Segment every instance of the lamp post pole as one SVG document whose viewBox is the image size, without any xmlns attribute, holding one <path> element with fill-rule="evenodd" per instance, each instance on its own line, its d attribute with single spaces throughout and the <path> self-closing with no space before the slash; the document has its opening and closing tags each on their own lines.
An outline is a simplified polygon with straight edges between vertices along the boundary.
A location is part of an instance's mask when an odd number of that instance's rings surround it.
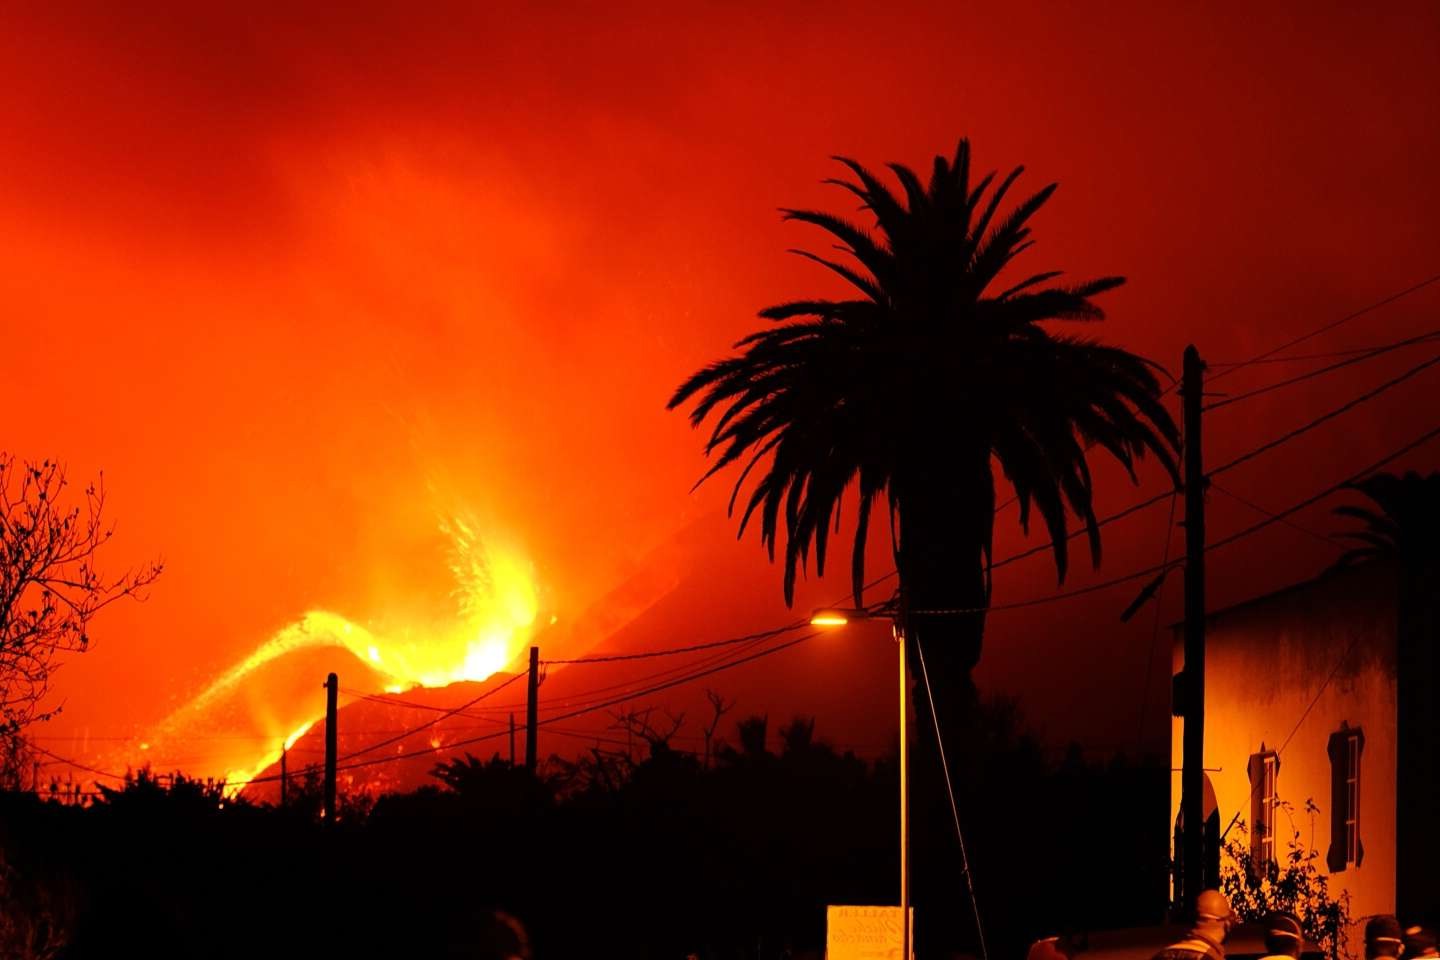
<svg viewBox="0 0 1440 960">
<path fill-rule="evenodd" d="M 909 875 L 909 735 L 910 689 L 906 639 L 904 630 L 898 617 L 890 614 L 879 614 L 861 609 L 825 609 L 815 611 L 810 621 L 813 626 L 838 627 L 846 625 L 850 620 L 867 620 L 884 619 L 890 622 L 899 657 L 899 766 L 900 874 L 899 896 L 901 916 L 901 960 L 911 960 L 910 890 Z"/>
<path fill-rule="evenodd" d="M 900 845 L 900 898 L 902 937 L 901 960 L 911 960 L 911 947 L 909 871 L 909 819 L 908 786 L 909 753 L 908 720 L 910 691 L 908 679 L 907 645 L 905 635 L 898 622 L 892 618 L 892 633 L 896 641 L 899 652 L 899 733 Z"/>
</svg>

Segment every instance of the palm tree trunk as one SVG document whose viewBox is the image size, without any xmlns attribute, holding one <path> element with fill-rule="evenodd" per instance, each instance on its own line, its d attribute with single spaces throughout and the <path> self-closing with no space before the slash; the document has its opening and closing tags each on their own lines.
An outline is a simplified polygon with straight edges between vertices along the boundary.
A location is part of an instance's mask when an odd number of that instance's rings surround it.
<svg viewBox="0 0 1440 960">
<path fill-rule="evenodd" d="M 935 953 L 965 945 L 975 951 L 975 933 L 967 911 L 957 907 L 967 896 L 937 748 L 936 727 L 941 731 L 964 817 L 965 754 L 970 753 L 977 697 L 971 674 L 981 654 L 988 590 L 984 551 L 993 525 L 993 480 L 985 457 L 982 469 L 968 471 L 970 482 L 957 485 L 955 468 L 908 472 L 895 480 L 900 517 L 896 559 L 901 581 L 901 606 L 913 679 L 917 682 L 914 711 L 916 723 L 912 763 L 913 875 L 917 921 L 917 952 Z M 920 680 L 917 648 L 922 649 L 934 704 L 933 713 Z"/>
<path fill-rule="evenodd" d="M 900 576 L 902 613 L 908 634 L 922 642 L 938 706 L 943 715 L 970 697 L 941 696 L 941 689 L 969 691 L 974 687 L 969 676 L 980 658 L 988 596 L 985 550 L 993 531 L 994 487 L 987 456 L 977 456 L 978 468 L 966 471 L 959 479 L 953 462 L 911 470 L 895 479 L 900 518 L 896 560 Z"/>
</svg>

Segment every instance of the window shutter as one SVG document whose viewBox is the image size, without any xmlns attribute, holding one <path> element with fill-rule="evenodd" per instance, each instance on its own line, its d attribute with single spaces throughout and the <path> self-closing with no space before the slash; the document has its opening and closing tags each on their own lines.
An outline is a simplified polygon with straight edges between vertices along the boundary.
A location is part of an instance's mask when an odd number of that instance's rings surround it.
<svg viewBox="0 0 1440 960">
<path fill-rule="evenodd" d="M 1353 732 L 1356 741 L 1356 801 L 1355 820 L 1356 842 L 1356 859 L 1354 864 L 1358 867 L 1362 863 L 1364 856 L 1363 835 L 1360 829 L 1360 815 L 1363 805 L 1361 795 L 1363 787 L 1363 754 L 1365 743 L 1364 729 L 1358 729 Z"/>
<path fill-rule="evenodd" d="M 1352 729 L 1342 722 L 1341 729 L 1331 735 L 1327 744 L 1327 752 L 1331 766 L 1331 839 L 1327 854 L 1327 865 L 1332 873 L 1340 872 L 1350 865 L 1347 829 L 1349 820 L 1354 817 L 1355 843 L 1354 865 L 1358 867 L 1363 862 L 1364 852 L 1360 823 L 1364 738 L 1363 729 Z M 1350 746 L 1353 741 L 1355 749 L 1355 791 L 1353 812 L 1350 788 Z"/>
<path fill-rule="evenodd" d="M 1346 772 L 1349 732 L 1343 729 L 1330 735 L 1327 745 L 1331 774 L 1330 825 L 1330 842 L 1327 853 L 1327 865 L 1331 873 L 1341 872 L 1347 867 L 1346 833 L 1347 779 Z"/>
</svg>

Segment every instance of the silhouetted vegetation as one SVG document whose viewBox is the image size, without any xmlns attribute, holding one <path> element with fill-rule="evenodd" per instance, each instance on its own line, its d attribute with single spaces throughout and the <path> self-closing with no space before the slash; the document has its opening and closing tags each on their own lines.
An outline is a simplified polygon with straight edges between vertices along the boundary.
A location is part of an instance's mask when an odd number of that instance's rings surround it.
<svg viewBox="0 0 1440 960">
<path fill-rule="evenodd" d="M 1306 937 L 1333 960 L 1352 955 L 1347 946 L 1350 927 L 1354 921 L 1350 913 L 1350 894 L 1344 890 L 1332 895 L 1328 886 L 1329 874 L 1319 852 L 1305 844 L 1300 829 L 1293 827 L 1285 852 L 1262 862 L 1253 854 L 1245 822 L 1236 822 L 1237 838 L 1224 841 L 1220 885 L 1237 915 L 1244 920 L 1262 921 L 1273 912 L 1288 912 L 1300 920 Z M 1312 800 L 1307 800 L 1305 812 L 1314 818 L 1320 811 Z M 1279 805 L 1289 817 L 1291 806 L 1281 800 Z"/>
<path fill-rule="evenodd" d="M 522 919 L 539 956 L 772 957 L 821 949 L 826 903 L 887 903 L 896 897 L 897 771 L 893 758 L 871 762 L 830 748 L 806 717 L 773 728 L 766 717 L 749 717 L 710 756 L 673 748 L 671 724 L 646 724 L 631 750 L 600 745 L 575 760 L 550 759 L 539 779 L 499 758 L 458 757 L 435 768 L 436 785 L 368 803 L 342 799 L 340 822 L 332 832 L 319 826 L 314 778 L 295 777 L 284 808 L 226 798 L 221 784 L 142 773 L 83 807 L 7 794 L 0 848 L 21 859 L 42 855 L 51 874 L 4 888 L 9 901 L 24 905 L 72 890 L 73 912 L 60 911 L 69 957 L 110 956 L 169 945 L 162 953 L 475 957 L 484 937 L 508 935 L 488 919 L 497 907 Z M 992 956 L 1016 955 L 1028 939 L 1067 924 L 1097 927 L 1158 919 L 1166 895 L 1165 767 L 1087 763 L 1075 749 L 1060 764 L 1048 763 L 1011 702 L 985 702 L 956 740 L 961 809 L 967 837 Z M 918 915 L 922 944 L 975 950 L 973 922 L 953 851 L 953 832 L 915 836 L 937 854 L 919 865 L 914 884 L 936 905 Z"/>
<path fill-rule="evenodd" d="M 1334 509 L 1336 515 L 1360 521 L 1360 528 L 1346 532 L 1345 537 L 1356 542 L 1339 561 L 1342 565 L 1373 559 L 1397 561 L 1408 571 L 1434 570 L 1440 567 L 1440 471 L 1425 475 L 1412 471 L 1402 475 L 1381 472 L 1349 486 L 1362 494 L 1372 503 L 1366 506 L 1346 505 Z"/>
<path fill-rule="evenodd" d="M 13 789 L 38 786 L 24 780 L 32 768 L 30 752 L 20 733 L 27 725 L 53 716 L 60 707 L 45 712 L 39 709 L 58 661 L 66 654 L 83 653 L 90 644 L 89 625 L 98 612 L 121 598 L 135 596 L 159 577 L 163 567 L 158 563 L 107 577 L 96 568 L 97 555 L 113 534 L 113 527 L 106 516 L 103 478 L 87 486 L 75 503 L 69 503 L 68 482 L 64 467 L 53 461 L 27 462 L 0 451 L 0 788 Z"/>
</svg>

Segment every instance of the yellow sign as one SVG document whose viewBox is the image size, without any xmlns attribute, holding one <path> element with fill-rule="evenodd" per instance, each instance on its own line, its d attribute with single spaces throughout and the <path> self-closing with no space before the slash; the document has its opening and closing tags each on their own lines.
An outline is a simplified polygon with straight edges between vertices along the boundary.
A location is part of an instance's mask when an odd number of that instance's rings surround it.
<svg viewBox="0 0 1440 960">
<path fill-rule="evenodd" d="M 855 906 L 829 905 L 827 909 L 827 960 L 900 960 L 902 952 L 901 908 L 897 906 Z M 913 959 L 914 908 L 910 911 L 911 955 Z"/>
</svg>

